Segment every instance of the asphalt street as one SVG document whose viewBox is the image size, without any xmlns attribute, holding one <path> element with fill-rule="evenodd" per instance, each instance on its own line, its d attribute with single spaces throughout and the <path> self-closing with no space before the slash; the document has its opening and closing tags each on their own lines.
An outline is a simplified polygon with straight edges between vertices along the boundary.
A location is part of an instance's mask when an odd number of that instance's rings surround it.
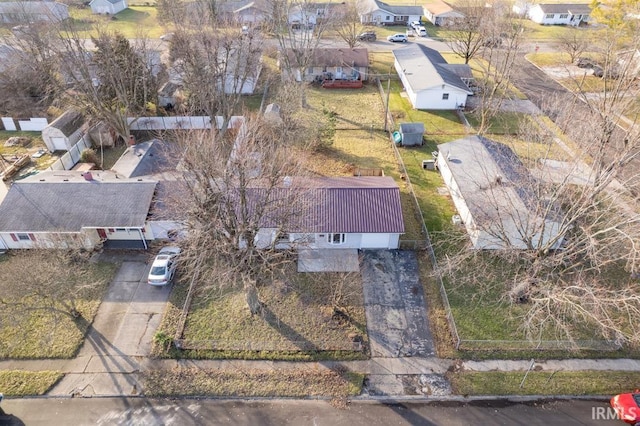
<svg viewBox="0 0 640 426">
<path fill-rule="evenodd" d="M 383 403 L 367 401 L 355 401 L 339 407 L 326 401 L 302 401 L 288 400 L 258 401 L 198 399 L 88 398 L 71 399 L 23 399 L 6 401 L 1 404 L 8 416 L 0 417 L 0 425 L 58 426 L 146 425 L 186 426 L 193 425 L 241 425 L 262 426 L 279 425 L 348 426 L 435 425 L 458 426 L 478 425 L 535 426 L 622 425 L 620 421 L 608 418 L 606 402 L 589 400 L 518 403 L 480 401 L 469 403 L 427 403 L 423 402 Z"/>
</svg>

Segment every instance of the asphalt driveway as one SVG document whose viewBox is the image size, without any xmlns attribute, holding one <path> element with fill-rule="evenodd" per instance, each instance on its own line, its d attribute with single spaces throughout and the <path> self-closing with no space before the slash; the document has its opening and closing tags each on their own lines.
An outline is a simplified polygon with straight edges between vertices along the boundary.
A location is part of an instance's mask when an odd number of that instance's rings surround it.
<svg viewBox="0 0 640 426">
<path fill-rule="evenodd" d="M 435 355 L 433 340 L 427 320 L 427 307 L 419 277 L 418 265 L 415 253 L 410 251 L 370 250 L 364 252 L 361 268 L 367 324 L 372 358 L 381 357 L 430 357 Z"/>
</svg>

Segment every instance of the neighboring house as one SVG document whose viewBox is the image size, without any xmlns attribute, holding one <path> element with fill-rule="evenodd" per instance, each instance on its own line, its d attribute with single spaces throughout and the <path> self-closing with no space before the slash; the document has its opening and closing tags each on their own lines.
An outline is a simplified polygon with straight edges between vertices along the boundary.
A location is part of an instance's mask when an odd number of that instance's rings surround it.
<svg viewBox="0 0 640 426">
<path fill-rule="evenodd" d="M 365 48 L 316 48 L 313 53 L 307 65 L 306 71 L 302 71 L 302 67 L 298 66 L 299 62 L 298 55 L 299 51 L 291 49 L 286 50 L 287 60 L 291 67 L 296 81 L 313 81 L 317 78 L 330 79 L 349 79 L 366 81 L 368 77 L 368 69 L 369 63 L 368 50 Z M 288 72 L 281 59 L 281 67 L 285 78 L 289 77 Z"/>
<path fill-rule="evenodd" d="M 83 116 L 78 112 L 74 110 L 68 110 L 42 130 L 42 138 L 49 151 L 68 151 L 80 140 L 83 134 L 83 128 L 85 121 Z"/>
<path fill-rule="evenodd" d="M 548 244 L 555 248 L 559 248 L 564 238 L 559 234 L 562 225 L 555 217 L 558 211 L 536 196 L 534 185 L 534 178 L 511 149 L 505 145 L 477 136 L 471 136 L 451 142 L 438 145 L 437 165 L 462 221 L 475 249 L 533 249 Z"/>
<path fill-rule="evenodd" d="M 416 43 L 406 47 L 394 50 L 393 54 L 395 58 L 395 68 L 402 82 L 410 101 L 415 109 L 425 109 L 450 110 L 462 108 L 466 105 L 467 96 L 474 94 L 468 86 L 471 76 L 469 65 L 455 64 L 448 64 L 441 54 L 435 50 Z"/>
<path fill-rule="evenodd" d="M 361 5 L 359 5 L 360 13 L 360 20 L 362 24 L 377 25 L 406 25 L 412 21 L 417 21 L 421 20 L 423 9 L 421 6 L 402 5 L 392 5 L 376 0 L 363 0 Z"/>
<path fill-rule="evenodd" d="M 564 4 L 533 4 L 522 2 L 518 2 L 513 7 L 513 11 L 518 14 L 525 16 L 532 21 L 544 25 L 566 25 L 577 26 L 584 22 L 588 22 L 591 11 L 590 5 L 586 4 L 562 3 Z"/>
<path fill-rule="evenodd" d="M 18 2 L 0 2 L 0 22 L 4 23 L 19 24 L 42 22 L 59 22 L 69 18 L 68 5 L 50 1 L 20 1 Z"/>
<path fill-rule="evenodd" d="M 127 0 L 92 0 L 89 4 L 91 8 L 93 14 L 105 14 L 114 15 L 128 8 Z"/>
<path fill-rule="evenodd" d="M 219 3 L 219 8 L 220 14 L 227 20 L 244 24 L 252 25 L 262 23 L 269 15 L 269 5 L 266 0 L 232 0 Z M 209 13 L 209 11 L 201 9 L 207 6 L 205 2 L 194 2 L 189 4 L 192 13 L 196 12 L 201 15 Z"/>
<path fill-rule="evenodd" d="M 458 10 L 454 10 L 452 6 L 441 0 L 433 0 L 424 5 L 424 15 L 428 21 L 435 25 L 440 26 L 448 25 L 457 19 L 464 18 L 464 14 Z"/>
<path fill-rule="evenodd" d="M 182 85 L 176 82 L 168 81 L 159 89 L 158 94 L 158 105 L 163 108 L 168 108 L 170 109 L 176 106 L 182 95 L 181 88 L 182 90 Z"/>
<path fill-rule="evenodd" d="M 103 243 L 105 247 L 147 248 L 147 240 L 154 239 L 146 223 L 156 184 L 152 181 L 118 179 L 113 172 L 99 171 L 81 173 L 72 171 L 50 171 L 40 173 L 20 181 L 14 182 L 0 206 L 0 248 L 13 249 L 46 248 L 79 248 L 92 249 Z"/>
<path fill-rule="evenodd" d="M 313 249 L 398 249 L 400 235 L 404 233 L 404 226 L 399 187 L 391 177 L 345 177 L 299 178 L 286 178 L 282 186 L 267 191 L 263 188 L 248 188 L 249 208 L 267 202 L 273 205 L 282 205 L 288 219 L 280 222 L 278 213 L 274 213 L 262 218 L 256 238 L 256 246 L 263 247 Z"/>
<path fill-rule="evenodd" d="M 295 29 L 311 29 L 322 21 L 340 19 L 341 14 L 343 13 L 344 3 L 305 3 L 298 3 L 292 6 L 288 14 L 288 23 Z"/>
</svg>

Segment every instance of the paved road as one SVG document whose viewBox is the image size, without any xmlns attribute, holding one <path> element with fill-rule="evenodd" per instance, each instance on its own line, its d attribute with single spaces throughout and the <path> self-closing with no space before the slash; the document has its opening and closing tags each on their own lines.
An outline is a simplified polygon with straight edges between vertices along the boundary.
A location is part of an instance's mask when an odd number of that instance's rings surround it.
<svg viewBox="0 0 640 426">
<path fill-rule="evenodd" d="M 557 401 L 523 404 L 477 402 L 464 404 L 458 403 L 394 403 L 386 404 L 362 401 L 353 401 L 344 408 L 336 408 L 324 401 L 297 401 L 289 400 L 255 401 L 201 399 L 181 399 L 99 398 L 95 399 L 25 399 L 4 401 L 2 406 L 16 425 L 43 426 L 72 425 L 76 426 L 91 425 L 168 425 L 186 426 L 193 425 L 243 425 L 260 426 L 281 425 L 304 426 L 347 426 L 434 425 L 459 426 L 480 425 L 535 426 L 622 425 L 617 421 L 594 417 L 606 415 L 606 401 Z"/>
</svg>

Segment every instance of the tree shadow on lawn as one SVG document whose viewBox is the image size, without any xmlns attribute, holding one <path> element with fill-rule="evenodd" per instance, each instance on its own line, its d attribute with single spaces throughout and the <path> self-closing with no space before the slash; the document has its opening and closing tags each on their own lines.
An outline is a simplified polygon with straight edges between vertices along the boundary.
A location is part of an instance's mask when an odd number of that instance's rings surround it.
<svg viewBox="0 0 640 426">
<path fill-rule="evenodd" d="M 320 351 L 321 349 L 317 345 L 306 338 L 286 323 L 281 322 L 275 313 L 267 306 L 263 304 L 262 309 L 262 318 L 273 328 L 281 333 L 288 341 L 296 346 L 302 351 Z"/>
</svg>

